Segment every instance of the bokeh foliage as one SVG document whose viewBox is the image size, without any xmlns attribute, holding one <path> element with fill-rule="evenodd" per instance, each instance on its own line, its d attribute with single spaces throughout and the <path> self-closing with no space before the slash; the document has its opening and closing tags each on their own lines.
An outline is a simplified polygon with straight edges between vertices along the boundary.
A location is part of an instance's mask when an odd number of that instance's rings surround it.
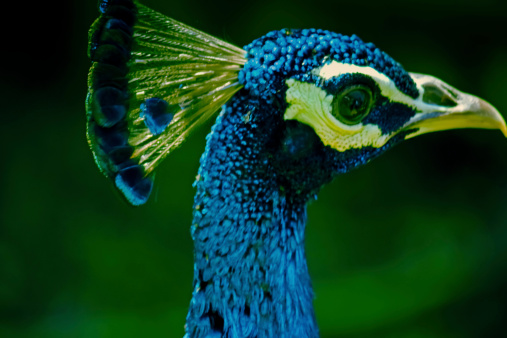
<svg viewBox="0 0 507 338">
<path fill-rule="evenodd" d="M 124 203 L 98 171 L 86 144 L 84 103 L 88 62 L 86 55 L 87 29 L 97 15 L 95 0 L 83 1 L 17 3 L 12 11 L 16 24 L 5 24 L 3 40 L 3 68 L 0 80 L 3 107 L 0 137 L 2 146 L 0 204 L 0 337 L 181 337 L 192 283 L 192 245 L 189 230 L 194 189 L 191 187 L 210 124 L 200 129 L 188 142 L 164 162 L 157 175 L 155 197 L 148 205 L 135 209 Z M 467 130 L 428 135 L 406 142 L 365 167 L 337 179 L 320 193 L 319 200 L 310 206 L 307 236 L 307 254 L 316 295 L 315 305 L 322 337 L 495 337 L 507 319 L 507 142 L 499 132 Z M 241 46 L 273 29 L 315 27 L 356 35 L 379 46 L 411 71 L 435 75 L 463 90 L 487 99 L 507 116 L 507 38 L 504 33 L 507 11 L 501 1 L 317 1 L 180 1 L 144 0 L 146 4 L 181 21 Z"/>
</svg>

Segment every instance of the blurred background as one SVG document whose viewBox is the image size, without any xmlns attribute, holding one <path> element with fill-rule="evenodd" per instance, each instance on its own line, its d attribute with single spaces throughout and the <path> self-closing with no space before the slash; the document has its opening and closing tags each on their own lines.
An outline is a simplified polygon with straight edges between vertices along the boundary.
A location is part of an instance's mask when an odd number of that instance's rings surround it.
<svg viewBox="0 0 507 338">
<path fill-rule="evenodd" d="M 84 102 L 89 61 L 86 54 L 88 28 L 98 14 L 95 0 L 77 1 L 14 3 L 15 9 L 3 14 L 0 90 L 3 106 L 0 133 L 2 148 L 0 184 L 0 337 L 181 337 L 192 289 L 193 255 L 189 229 L 194 190 L 192 185 L 211 122 L 199 130 L 159 168 L 153 197 L 145 207 L 128 207 L 96 168 L 86 142 Z M 318 201 L 310 205 L 307 232 L 307 255 L 316 295 L 315 306 L 322 337 L 483 337 L 502 336 L 507 318 L 507 142 L 499 131 L 461 130 L 428 135 L 403 143 L 369 165 L 339 178 L 321 191 Z M 418 0 L 414 1 L 276 1 L 192 1 L 144 0 L 145 4 L 176 19 L 241 46 L 271 30 L 285 28 L 322 28 L 358 36 L 374 43 L 404 65 L 407 70 L 435 75 L 464 91 L 483 97 L 507 115 L 507 14 L 505 2 L 489 0 L 473 1 Z"/>
</svg>

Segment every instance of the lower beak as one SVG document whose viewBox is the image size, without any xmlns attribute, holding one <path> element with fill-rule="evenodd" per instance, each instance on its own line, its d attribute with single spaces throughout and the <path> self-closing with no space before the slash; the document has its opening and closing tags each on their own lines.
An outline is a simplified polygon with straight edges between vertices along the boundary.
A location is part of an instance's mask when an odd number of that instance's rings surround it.
<svg viewBox="0 0 507 338">
<path fill-rule="evenodd" d="M 468 128 L 499 129 L 507 138 L 507 127 L 503 118 L 497 110 L 490 104 L 484 100 L 472 95 L 464 93 L 452 87 L 440 80 L 432 76 L 414 73 L 410 73 L 418 88 L 420 93 L 419 97 L 414 102 L 417 112 L 405 125 L 402 130 L 413 130 L 413 132 L 407 135 L 406 139 L 430 132 L 453 129 Z"/>
</svg>

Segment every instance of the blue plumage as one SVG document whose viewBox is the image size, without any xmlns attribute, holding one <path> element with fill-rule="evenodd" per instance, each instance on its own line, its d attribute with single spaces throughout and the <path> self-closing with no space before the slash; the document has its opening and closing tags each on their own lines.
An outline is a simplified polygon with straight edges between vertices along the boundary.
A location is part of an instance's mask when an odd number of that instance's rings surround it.
<svg viewBox="0 0 507 338">
<path fill-rule="evenodd" d="M 394 60 L 371 43 L 365 43 L 358 37 L 354 35 L 350 37 L 320 29 L 312 29 L 292 30 L 284 29 L 279 31 L 273 31 L 244 47 L 248 61 L 240 72 L 239 76 L 240 82 L 244 83 L 246 89 L 250 90 L 250 95 L 266 95 L 274 90 L 266 90 L 273 81 L 293 77 L 307 80 L 310 75 L 310 71 L 314 68 L 322 66 L 323 62 L 334 60 L 349 64 L 372 67 L 392 79 L 396 85 L 401 91 L 414 98 L 419 95 L 414 82 L 400 64 Z"/>
<path fill-rule="evenodd" d="M 275 108 L 256 104 L 243 95 L 239 95 L 225 108 L 209 135 L 205 152 L 202 156 L 194 208 L 192 235 L 195 242 L 195 253 L 194 296 L 187 319 L 187 330 L 189 337 L 205 337 L 211 332 L 229 332 L 230 337 L 283 337 L 285 332 L 297 337 L 310 337 L 318 335 L 312 305 L 313 293 L 311 289 L 304 253 L 305 196 L 295 201 L 288 201 L 289 197 L 281 190 L 275 170 L 265 152 L 272 135 L 279 133 L 282 123 Z M 243 117 L 248 109 L 267 109 L 256 120 L 245 123 Z M 216 322 L 223 322 L 225 327 L 217 327 Z"/>
<path fill-rule="evenodd" d="M 179 108 L 169 107 L 168 103 L 165 100 L 157 98 L 149 98 L 140 106 L 141 110 L 140 116 L 144 117 L 144 121 L 146 125 L 149 129 L 153 135 L 159 135 L 165 130 L 172 120 L 174 116 L 174 112 L 178 112 Z M 169 111 L 172 110 L 173 112 Z"/>
<path fill-rule="evenodd" d="M 97 123 L 99 125 L 103 127 L 110 127 L 116 124 L 125 118 L 127 110 L 125 103 L 127 96 L 125 92 L 114 87 L 102 87 L 95 91 L 93 101 L 92 112 L 94 119 Z"/>
<path fill-rule="evenodd" d="M 292 122 L 288 128 L 281 119 L 277 108 L 252 98 L 244 92 L 231 101 L 216 121 L 208 138 L 206 149 L 201 158 L 194 208 L 192 235 L 195 245 L 194 293 L 187 319 L 187 332 L 189 337 L 208 337 L 211 332 L 227 333 L 231 337 L 317 337 L 318 333 L 312 305 L 313 295 L 304 252 L 304 234 L 306 218 L 306 204 L 313 199 L 321 186 L 329 181 L 338 173 L 343 173 L 370 160 L 404 138 L 400 136 L 382 149 L 361 149 L 340 154 L 324 147 L 310 127 Z M 248 110 L 263 111 L 253 120 L 245 124 L 243 118 Z M 217 321 L 228 324 L 224 327 L 216 325 Z M 265 151 L 273 146 L 271 155 Z"/>
<path fill-rule="evenodd" d="M 135 206 L 145 204 L 150 195 L 153 185 L 153 181 L 149 178 L 144 178 L 144 169 L 138 165 L 134 165 L 123 168 L 121 168 L 115 178 L 115 183 L 117 187 L 124 195 L 131 204 Z"/>
<path fill-rule="evenodd" d="M 151 192 L 153 183 L 152 179 L 145 177 L 145 169 L 139 165 L 139 161 L 131 158 L 135 148 L 128 143 L 129 133 L 129 126 L 126 120 L 129 107 L 128 74 L 133 35 L 133 26 L 137 14 L 137 10 L 132 1 L 122 0 L 100 1 L 99 8 L 103 15 L 94 23 L 94 27 L 90 32 L 90 45 L 89 54 L 93 64 L 90 71 L 89 80 L 88 109 L 90 113 L 88 119 L 88 137 L 98 165 L 105 175 L 112 178 L 116 186 L 130 203 L 134 205 L 140 205 L 146 202 Z"/>
<path fill-rule="evenodd" d="M 304 251 L 304 237 L 307 203 L 314 199 L 320 188 L 337 176 L 365 164 L 407 138 L 432 131 L 470 126 L 507 130 L 501 116 L 484 102 L 460 92 L 434 78 L 406 72 L 396 61 L 370 43 L 365 43 L 358 38 L 315 29 L 272 31 L 241 49 L 182 24 L 129 0 L 102 0 L 100 4 L 101 16 L 92 27 L 90 35 L 90 57 L 93 63 L 89 77 L 87 134 L 98 166 L 132 205 L 142 205 L 148 200 L 153 187 L 153 172 L 162 159 L 180 145 L 195 127 L 207 120 L 222 106 L 222 110 L 208 137 L 195 185 L 196 189 L 191 234 L 195 244 L 194 288 L 185 328 L 187 337 L 318 337 L 318 330 L 312 304 L 313 294 Z M 462 113 L 464 108 L 477 115 L 468 122 Z"/>
</svg>

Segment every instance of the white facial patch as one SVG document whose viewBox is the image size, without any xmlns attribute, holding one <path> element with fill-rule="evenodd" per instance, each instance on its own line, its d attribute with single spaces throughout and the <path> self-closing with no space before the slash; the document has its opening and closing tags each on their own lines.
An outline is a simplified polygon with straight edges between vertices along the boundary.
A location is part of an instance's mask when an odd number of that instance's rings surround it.
<svg viewBox="0 0 507 338">
<path fill-rule="evenodd" d="M 322 141 L 324 145 L 328 145 L 339 151 L 344 151 L 354 148 L 358 149 L 363 147 L 370 146 L 379 148 L 385 144 L 389 138 L 387 135 L 382 135 L 380 128 L 376 125 L 370 124 L 364 125 L 361 123 L 354 125 L 347 125 L 337 120 L 332 114 L 332 108 L 333 96 L 326 93 L 326 91 L 313 84 L 298 81 L 290 78 L 286 83 L 288 87 L 286 94 L 286 100 L 289 105 L 284 115 L 284 120 L 296 120 L 312 127 Z"/>
</svg>

